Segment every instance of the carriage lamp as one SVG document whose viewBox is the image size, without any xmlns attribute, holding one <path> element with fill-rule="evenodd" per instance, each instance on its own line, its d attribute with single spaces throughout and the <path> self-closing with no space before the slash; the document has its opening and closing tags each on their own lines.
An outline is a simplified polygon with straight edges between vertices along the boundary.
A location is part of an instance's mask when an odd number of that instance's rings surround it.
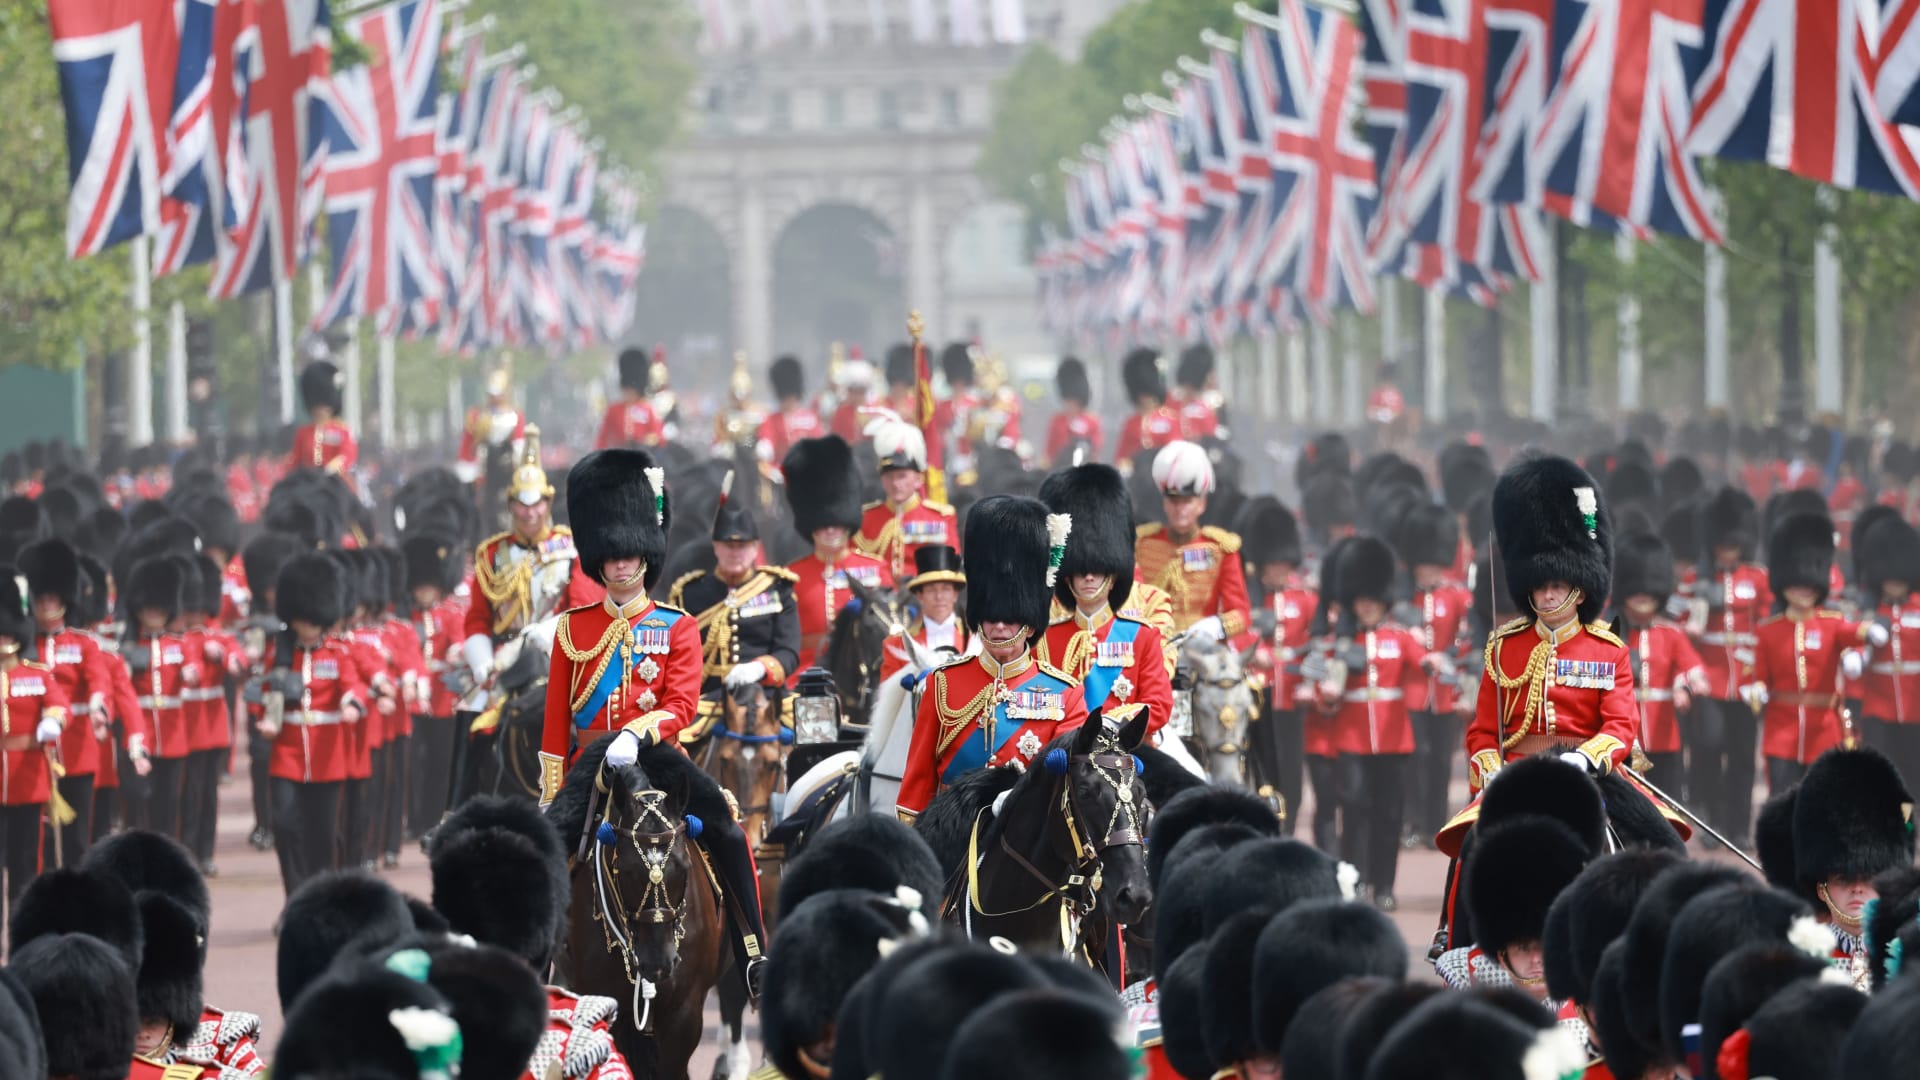
<svg viewBox="0 0 1920 1080">
<path fill-rule="evenodd" d="M 1180 738 L 1190 737 L 1193 732 L 1193 682 L 1190 674 L 1184 670 L 1176 672 L 1172 679 L 1173 705 L 1166 727 L 1167 733 Z"/>
<path fill-rule="evenodd" d="M 798 681 L 793 713 L 794 741 L 796 745 L 815 745 L 837 741 L 840 736 L 840 702 L 832 675 L 823 668 L 813 667 L 802 672 Z"/>
</svg>

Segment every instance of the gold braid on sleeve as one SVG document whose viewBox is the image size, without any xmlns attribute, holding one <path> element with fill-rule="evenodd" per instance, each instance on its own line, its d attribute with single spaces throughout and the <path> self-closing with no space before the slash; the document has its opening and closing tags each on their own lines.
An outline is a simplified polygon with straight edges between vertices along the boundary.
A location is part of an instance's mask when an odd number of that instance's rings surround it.
<svg viewBox="0 0 1920 1080">
<path fill-rule="evenodd" d="M 577 713 L 584 706 L 608 665 L 620 650 L 613 646 L 630 632 L 631 626 L 625 619 L 617 618 L 611 621 L 599 640 L 590 650 L 580 650 L 575 647 L 570 636 L 571 620 L 563 618 L 556 634 L 556 641 L 567 660 L 576 666 L 576 684 L 571 689 L 577 691 L 570 704 L 570 711 Z M 578 679 L 579 672 L 586 670 L 589 664 L 593 665 L 590 675 L 583 682 Z"/>
<path fill-rule="evenodd" d="M 984 708 L 991 708 L 996 686 L 990 682 L 963 705 L 956 707 L 950 705 L 947 698 L 948 681 L 944 678 L 938 678 L 933 691 L 941 724 L 936 754 L 943 754 L 964 732 L 967 725 L 975 720 Z"/>
<path fill-rule="evenodd" d="M 1521 721 L 1502 741 L 1502 750 L 1511 750 L 1527 735 L 1534 716 L 1538 713 L 1545 689 L 1547 663 L 1553 652 L 1552 642 L 1543 639 L 1535 646 L 1521 675 L 1510 679 L 1501 668 L 1497 659 L 1497 646 L 1502 637 L 1496 635 L 1489 638 L 1484 654 L 1485 669 L 1502 691 L 1516 692 L 1525 687 L 1524 707 L 1519 716 Z M 1511 722 L 1515 717 L 1510 708 L 1502 722 Z"/>
<path fill-rule="evenodd" d="M 505 573 L 497 573 L 490 558 L 480 558 L 475 560 L 475 581 L 494 614 L 494 631 L 498 633 L 513 625 L 516 621 L 530 613 L 532 599 L 531 586 L 535 559 L 530 555 L 515 562 Z"/>
</svg>

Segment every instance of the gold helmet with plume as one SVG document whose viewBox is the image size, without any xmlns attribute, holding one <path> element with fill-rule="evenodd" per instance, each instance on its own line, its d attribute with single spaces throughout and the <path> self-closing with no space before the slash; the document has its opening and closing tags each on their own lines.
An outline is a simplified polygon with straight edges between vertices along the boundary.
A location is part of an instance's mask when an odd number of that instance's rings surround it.
<svg viewBox="0 0 1920 1080">
<path fill-rule="evenodd" d="M 528 506 L 553 498 L 555 491 L 541 462 L 539 427 L 530 423 L 525 426 L 523 447 L 508 488 L 508 497 L 512 500 Z"/>
</svg>

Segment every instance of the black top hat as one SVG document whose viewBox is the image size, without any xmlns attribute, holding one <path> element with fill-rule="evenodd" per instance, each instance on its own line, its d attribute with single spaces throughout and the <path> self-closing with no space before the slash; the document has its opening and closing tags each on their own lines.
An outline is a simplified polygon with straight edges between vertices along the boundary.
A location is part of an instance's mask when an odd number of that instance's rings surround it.
<svg viewBox="0 0 1920 1080">
<path fill-rule="evenodd" d="M 914 554 L 915 574 L 905 585 L 910 590 L 916 590 L 925 585 L 937 583 L 948 583 L 964 588 L 966 584 L 962 561 L 958 551 L 949 545 L 926 545 L 916 549 Z"/>
</svg>

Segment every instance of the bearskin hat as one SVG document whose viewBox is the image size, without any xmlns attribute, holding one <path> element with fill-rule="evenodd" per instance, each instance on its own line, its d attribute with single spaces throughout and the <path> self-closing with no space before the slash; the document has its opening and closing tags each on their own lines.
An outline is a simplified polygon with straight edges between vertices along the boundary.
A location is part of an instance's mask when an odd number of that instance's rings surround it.
<svg viewBox="0 0 1920 1080">
<path fill-rule="evenodd" d="M 1318 475 L 1331 474 L 1343 477 L 1351 477 L 1353 450 L 1345 435 L 1335 430 L 1314 435 L 1303 448 L 1295 466 L 1296 486 L 1304 490 L 1309 480 Z"/>
<path fill-rule="evenodd" d="M 1753 878 L 1743 870 L 1724 864 L 1684 861 L 1660 874 L 1643 894 L 1635 908 L 1619 947 L 1623 949 L 1620 983 L 1623 1008 L 1620 1019 L 1633 1044 L 1644 1048 L 1654 1061 L 1677 1065 L 1678 1061 L 1667 1054 L 1661 1034 L 1660 989 L 1667 949 L 1676 918 L 1689 900 L 1723 884 L 1753 887 Z M 1612 1043 L 1612 1037 L 1602 1034 L 1602 1038 Z"/>
<path fill-rule="evenodd" d="M 139 1024 L 132 969 L 114 948 L 86 934 L 70 933 L 41 937 L 11 954 L 8 968 L 31 998 L 45 1042 L 46 1075 L 81 1080 L 123 1080 L 128 1074 Z"/>
<path fill-rule="evenodd" d="M 1642 505 L 1650 511 L 1660 506 L 1660 492 L 1658 479 L 1652 470 L 1639 461 L 1620 461 L 1607 475 L 1605 485 L 1607 501 L 1617 510 L 1629 505 Z"/>
<path fill-rule="evenodd" d="M 424 587 L 431 587 L 449 595 L 458 587 L 464 564 L 464 556 L 455 540 L 443 534 L 430 532 L 411 535 L 402 541 L 400 549 L 404 564 L 407 592 Z"/>
<path fill-rule="evenodd" d="M 403 894 L 369 872 L 330 872 L 305 882 L 287 901 L 281 914 L 276 961 L 277 990 L 282 1010 L 292 1007 L 345 949 L 357 943 L 381 946 L 396 941 L 415 930 L 412 917 Z"/>
<path fill-rule="evenodd" d="M 1349 978 L 1311 997 L 1300 1009 L 1282 1047 L 1282 1075 L 1364 1078 L 1369 1061 L 1391 1030 L 1418 1006 L 1446 990 L 1434 983 L 1393 983 L 1377 977 Z"/>
<path fill-rule="evenodd" d="M 1548 753 L 1521 759 L 1498 771 L 1483 792 L 1475 829 L 1483 829 L 1527 815 L 1541 815 L 1555 820 L 1570 829 L 1582 842 L 1587 860 L 1605 852 L 1607 820 L 1605 806 L 1597 784 L 1583 771 Z"/>
<path fill-rule="evenodd" d="M 1490 494 L 1497 481 L 1497 474 L 1487 460 L 1481 457 L 1462 457 L 1452 463 L 1444 464 L 1441 474 L 1441 487 L 1446 507 L 1457 514 L 1464 514 L 1470 505 L 1477 499 Z"/>
<path fill-rule="evenodd" d="M 670 524 L 663 474 L 650 453 L 637 449 L 610 449 L 592 452 L 575 463 L 568 474 L 566 501 L 581 571 L 599 583 L 606 561 L 636 557 L 645 562 L 645 586 L 652 589 L 665 565 Z"/>
<path fill-rule="evenodd" d="M 1920 977 L 1895 980 L 1886 990 L 1872 996 L 1853 1026 L 1840 1057 L 1839 1076 L 1847 1080 L 1902 1076 L 1920 1056 Z"/>
<path fill-rule="evenodd" d="M 1549 908 L 1562 891 L 1579 876 L 1587 861 L 1588 852 L 1583 840 L 1556 819 L 1530 814 L 1507 819 L 1493 826 L 1477 830 L 1464 871 L 1463 888 L 1477 947 L 1492 958 L 1514 946 L 1542 941 Z"/>
<path fill-rule="evenodd" d="M 1362 535 L 1343 547 L 1335 574 L 1336 588 L 1331 595 L 1344 608 L 1350 608 L 1356 600 L 1366 598 L 1390 604 L 1394 590 L 1396 563 L 1393 550 L 1386 542 L 1375 537 Z"/>
<path fill-rule="evenodd" d="M 617 358 L 619 385 L 622 390 L 630 390 L 644 394 L 648 390 L 650 361 L 647 350 L 636 345 L 621 350 Z"/>
<path fill-rule="evenodd" d="M 210 894 L 204 878 L 192 857 L 181 844 L 171 838 L 148 830 L 134 829 L 112 834 L 89 847 L 80 864 L 82 869 L 116 879 L 135 895 L 148 891 L 161 892 L 206 916 L 211 910 Z"/>
<path fill-rule="evenodd" d="M 1797 785 L 1773 794 L 1763 802 L 1757 813 L 1754 838 L 1757 857 L 1765 880 L 1774 887 L 1798 892 L 1793 833 L 1793 822 L 1798 790 Z"/>
<path fill-rule="evenodd" d="M 1582 591 L 1577 615 L 1582 622 L 1593 622 L 1604 608 L 1612 579 L 1613 543 L 1611 516 L 1592 477 L 1572 461 L 1550 455 L 1520 461 L 1503 472 L 1493 494 L 1494 527 L 1509 594 L 1518 611 L 1531 611 L 1531 592 L 1554 581 L 1564 582 Z"/>
<path fill-rule="evenodd" d="M 1058 990 L 1013 993 L 978 1010 L 958 1028 L 939 1080 L 968 1080 L 989 1075 L 1005 1080 L 1099 1080 L 1131 1074 L 1133 1050 L 1113 1004 L 1088 995 Z"/>
<path fill-rule="evenodd" d="M 1243 825 L 1209 825 L 1189 835 L 1168 863 L 1169 871 L 1168 881 L 1178 880 L 1181 887 L 1156 895 L 1151 910 L 1155 947 L 1153 957 L 1156 974 L 1163 974 L 1169 965 L 1186 952 L 1204 952 L 1206 933 L 1205 915 L 1209 896 L 1222 880 L 1222 856 L 1225 851 L 1254 837 Z M 1177 878 L 1171 875 L 1171 870 L 1178 870 Z"/>
<path fill-rule="evenodd" d="M 1748 1076 L 1794 1077 L 1824 1080 L 1846 1076 L 1839 1063 L 1854 1027 L 1871 1000 L 1836 975 L 1828 979 L 1795 983 L 1780 991 L 1756 1010 L 1746 1027 L 1749 1036 L 1745 1061 Z"/>
<path fill-rule="evenodd" d="M 1057 394 L 1064 401 L 1075 402 L 1084 407 L 1091 402 L 1091 387 L 1085 363 L 1077 357 L 1069 356 L 1062 359 L 1057 366 L 1055 380 Z"/>
<path fill-rule="evenodd" d="M 760 1023 L 767 1059 L 790 1077 L 810 1074 L 802 1059 L 807 1047 L 826 1037 L 854 986 L 881 961 L 883 945 L 915 936 L 915 914 L 888 895 L 880 895 L 857 888 L 817 892 L 791 908 L 784 906 L 775 949 L 771 949 Z M 925 930 L 925 917 L 920 915 L 917 926 Z"/>
<path fill-rule="evenodd" d="M 1138 402 L 1142 397 L 1163 403 L 1167 395 L 1166 381 L 1160 367 L 1160 356 L 1157 350 L 1145 347 L 1136 347 L 1124 355 L 1122 362 L 1122 380 L 1130 402 Z"/>
<path fill-rule="evenodd" d="M 344 385 L 344 375 L 331 361 L 319 360 L 310 363 L 303 368 L 299 377 L 299 391 L 303 406 L 309 413 L 320 407 L 329 408 L 337 417 L 343 410 L 342 398 Z"/>
<path fill-rule="evenodd" d="M 1212 928 L 1204 952 L 1206 957 L 1202 977 L 1202 1034 L 1210 1060 L 1222 1066 L 1259 1056 L 1251 992 L 1258 942 L 1273 914 L 1268 908 L 1241 908 Z"/>
<path fill-rule="evenodd" d="M 536 968 L 544 969 L 558 943 L 567 913 L 570 891 L 564 843 L 550 820 L 526 800 L 484 796 L 465 803 L 434 832 L 429 851 L 433 905 L 456 932 L 511 951 Z"/>
<path fill-rule="evenodd" d="M 1817 603 L 1824 602 L 1828 594 L 1831 570 L 1835 551 L 1835 532 L 1832 519 L 1822 514 L 1790 514 L 1775 523 L 1768 537 L 1767 562 L 1770 588 L 1782 606 L 1786 589 L 1801 587 L 1812 589 L 1818 593 Z"/>
<path fill-rule="evenodd" d="M 31 542 L 49 535 L 51 531 L 51 523 L 43 507 L 35 500 L 25 496 L 13 495 L 0 500 L 0 533 L 16 538 L 21 542 Z"/>
<path fill-rule="evenodd" d="M 1289 837 L 1274 837 L 1238 844 L 1222 850 L 1218 866 L 1220 871 L 1203 901 L 1203 928 L 1210 935 L 1232 914 L 1258 908 L 1271 915 L 1287 909 L 1295 904 L 1311 900 L 1343 898 L 1352 882 L 1342 883 L 1343 872 L 1337 860 L 1306 843 Z"/>
<path fill-rule="evenodd" d="M 241 525 L 236 509 L 224 496 L 213 495 L 191 499 L 180 506 L 180 513 L 192 523 L 200 536 L 203 547 L 217 550 L 231 556 L 240 550 Z"/>
<path fill-rule="evenodd" d="M 915 961 L 894 979 L 884 998 L 872 1003 L 865 1023 L 872 1073 L 885 1077 L 923 1077 L 936 1074 L 961 1024 L 975 1011 L 1009 993 L 1047 988 L 1047 981 L 1035 967 L 1019 956 L 1007 955 L 981 945 L 958 945 L 937 950 Z"/>
<path fill-rule="evenodd" d="M 792 355 L 783 355 L 774 359 L 768 368 L 768 379 L 777 400 L 799 400 L 805 397 L 805 371 L 799 359 Z"/>
<path fill-rule="evenodd" d="M 1769 497 L 1762 508 L 1761 522 L 1763 530 L 1769 534 L 1786 518 L 1795 514 L 1829 515 L 1829 508 L 1824 496 L 1819 491 L 1811 489 L 1790 489 L 1776 492 Z"/>
<path fill-rule="evenodd" d="M 78 605 L 68 611 L 68 620 L 76 626 L 93 626 L 108 620 L 110 613 L 108 609 L 110 582 L 110 573 L 102 562 L 91 554 L 82 552 L 76 561 L 80 571 L 80 587 L 78 591 Z"/>
<path fill-rule="evenodd" d="M 268 532 L 257 536 L 247 544 L 241 553 L 243 571 L 249 591 L 257 601 L 264 601 L 276 592 L 280 572 L 288 561 L 300 553 L 312 549 L 300 538 L 287 533 Z"/>
<path fill-rule="evenodd" d="M 1870 602 L 1877 605 L 1887 582 L 1900 582 L 1911 588 L 1920 588 L 1920 532 L 1897 515 L 1874 523 L 1863 532 L 1857 526 L 1853 538 L 1854 561 L 1859 581 Z"/>
<path fill-rule="evenodd" d="M 1667 544 L 1676 565 L 1697 563 L 1701 557 L 1700 503 L 1696 500 L 1676 506 L 1666 513 L 1658 525 L 1658 533 Z"/>
<path fill-rule="evenodd" d="M 1327 473 L 1313 477 L 1303 492 L 1301 500 L 1302 515 L 1308 527 L 1323 544 L 1332 533 L 1340 529 L 1352 527 L 1358 519 L 1358 501 L 1351 483 L 1346 476 Z"/>
<path fill-rule="evenodd" d="M 0 968 L 0 1075 L 40 1078 L 47 1075 L 46 1051 L 37 1012 L 32 998 L 17 976 Z"/>
<path fill-rule="evenodd" d="M 395 1012 L 438 1014 L 452 1020 L 452 1006 L 435 987 L 368 959 L 356 959 L 316 980 L 303 998 L 288 1003 L 284 1031 L 274 1053 L 273 1072 L 276 1077 L 350 1076 L 360 1080 L 414 1080 L 420 1073 L 414 1052 L 393 1019 Z"/>
<path fill-rule="evenodd" d="M 97 872 L 68 868 L 47 871 L 37 877 L 11 906 L 8 930 L 10 951 L 16 952 L 35 939 L 66 933 L 87 934 L 113 947 L 133 970 L 140 963 L 144 942 L 142 920 L 132 892 L 117 879 Z"/>
<path fill-rule="evenodd" d="M 1206 825 L 1220 823 L 1238 823 L 1256 831 L 1256 835 L 1279 836 L 1279 821 L 1270 805 L 1253 793 L 1237 788 L 1212 783 L 1182 792 L 1157 810 L 1148 827 L 1147 861 L 1150 882 L 1159 884 L 1163 867 L 1171 853 L 1188 834 Z"/>
<path fill-rule="evenodd" d="M 328 554 L 313 552 L 295 556 L 284 563 L 274 586 L 275 614 L 284 622 L 304 621 L 325 629 L 338 623 L 347 616 L 350 603 L 350 585 L 347 567 Z"/>
<path fill-rule="evenodd" d="M 53 538 L 29 545 L 21 550 L 17 557 L 17 568 L 26 578 L 30 596 L 56 596 L 70 613 L 78 611 L 83 581 L 77 552 L 65 539 Z"/>
<path fill-rule="evenodd" d="M 1723 486 L 1708 497 L 1701 506 L 1698 532 L 1701 543 L 1698 561 L 1704 565 L 1712 562 L 1715 549 L 1721 547 L 1738 547 L 1742 561 L 1752 561 L 1757 551 L 1760 537 L 1758 507 L 1746 492 L 1731 486 Z"/>
<path fill-rule="evenodd" d="M 969 510 L 964 529 L 963 560 L 967 581 L 967 626 L 974 631 L 987 622 L 1011 623 L 1039 632 L 1048 625 L 1053 592 L 1048 583 L 1051 513 L 1041 500 L 1021 496 L 995 495 L 979 501 Z M 1070 532 L 1065 541 L 1067 552 L 1074 547 Z"/>
<path fill-rule="evenodd" d="M 444 934 L 417 933 L 400 942 L 381 959 L 389 961 L 401 951 L 421 950 L 429 959 L 425 982 L 445 999 L 461 1033 L 461 1080 L 512 1080 L 525 1075 L 549 1027 L 550 1000 L 543 982 L 522 959 L 501 948 L 469 942 Z"/>
<path fill-rule="evenodd" d="M 1630 1025 L 1626 1002 L 1628 997 L 1625 981 L 1626 942 L 1617 939 L 1604 949 L 1591 981 L 1586 1009 L 1596 1041 L 1607 1046 L 1606 1058 L 1609 1070 L 1618 1069 L 1623 1076 L 1642 1076 L 1657 1063 L 1662 1055 L 1658 1049 L 1641 1041 Z M 1657 982 L 1644 993 L 1650 995 L 1657 994 Z"/>
<path fill-rule="evenodd" d="M 1393 1026 L 1371 1056 L 1365 1076 L 1370 1080 L 1531 1080 L 1534 1076 L 1559 1075 L 1567 1062 L 1577 1071 L 1587 1058 L 1576 1036 L 1554 1025 L 1549 1015 L 1542 1023 L 1532 1009 L 1515 1008 L 1510 999 L 1470 992 L 1435 995 L 1413 1009 L 1401 1022 Z"/>
<path fill-rule="evenodd" d="M 1608 945 L 1623 934 L 1638 901 L 1659 875 L 1682 860 L 1682 856 L 1671 852 L 1642 850 L 1611 854 L 1589 863 L 1553 903 L 1553 915 L 1564 914 L 1566 925 L 1566 970 L 1572 984 L 1552 991 L 1557 996 L 1588 1004 L 1601 955 Z"/>
<path fill-rule="evenodd" d="M 783 493 L 792 512 L 796 532 L 811 545 L 815 531 L 832 526 L 846 527 L 850 537 L 859 530 L 862 518 L 861 484 L 851 448 L 839 436 L 830 435 L 819 438 L 800 440 L 791 447 L 782 463 L 785 484 Z"/>
<path fill-rule="evenodd" d="M 941 351 L 939 361 L 941 370 L 950 387 L 971 386 L 975 380 L 975 368 L 972 343 L 961 341 L 949 342 Z M 913 384 L 911 378 L 906 385 Z"/>
<path fill-rule="evenodd" d="M 1903 867 L 1885 873 L 1874 881 L 1877 899 L 1864 916 L 1863 936 L 1873 988 L 1878 991 L 1891 978 L 1904 970 L 1903 963 L 1895 961 L 1891 973 L 1886 968 L 1895 951 L 1891 947 L 1905 928 L 1920 927 L 1920 868 Z M 1898 953 L 1904 960 L 1904 946 Z"/>
<path fill-rule="evenodd" d="M 187 584 L 187 572 L 184 564 L 171 556 L 162 555 L 145 558 L 134 564 L 125 590 L 124 607 L 127 614 L 134 615 L 143 610 L 163 610 L 170 620 L 180 614 Z"/>
<path fill-rule="evenodd" d="M 1912 864 L 1916 850 L 1911 821 L 1914 801 L 1895 764 L 1878 750 L 1864 747 L 1828 750 L 1810 766 L 1795 795 L 1792 831 L 1797 893 L 1813 902 L 1819 886 L 1830 879 L 1870 880 L 1891 869 Z"/>
<path fill-rule="evenodd" d="M 1190 950 L 1163 966 L 1157 958 L 1156 988 L 1159 998 L 1159 1013 L 1164 1051 L 1169 1065 L 1182 1077 L 1211 1077 L 1217 1070 L 1207 1050 L 1203 1032 L 1204 1016 L 1203 993 L 1204 973 L 1208 950 L 1199 948 Z"/>
<path fill-rule="evenodd" d="M 1707 974 L 1700 988 L 1698 1021 L 1700 1025 L 1699 1056 L 1705 1070 L 1700 1080 L 1718 1077 L 1717 1061 L 1722 1042 L 1745 1024 L 1763 1004 L 1790 985 L 1800 981 L 1817 979 L 1830 965 L 1782 941 L 1748 944 L 1719 959 Z"/>
<path fill-rule="evenodd" d="M 1677 586 L 1678 577 L 1673 552 L 1660 536 L 1647 534 L 1625 536 L 1617 547 L 1613 582 L 1611 592 L 1614 603 L 1621 604 L 1634 596 L 1649 595 L 1663 608 Z"/>
<path fill-rule="evenodd" d="M 1399 528 L 1392 538 L 1396 550 L 1404 564 L 1409 568 L 1420 565 L 1452 567 L 1459 552 L 1460 530 L 1457 516 L 1444 506 L 1425 504 L 1414 508 L 1401 518 Z"/>
<path fill-rule="evenodd" d="M 1278 1053 L 1295 1012 L 1312 995 L 1346 977 L 1376 975 L 1398 982 L 1405 978 L 1408 962 L 1406 943 L 1392 920 L 1372 906 L 1338 900 L 1321 900 L 1297 904 L 1273 918 L 1257 938 L 1252 993 L 1256 1043 L 1266 1053 Z"/>
<path fill-rule="evenodd" d="M 1069 612 L 1075 603 L 1070 580 L 1080 574 L 1108 574 L 1113 579 L 1109 602 L 1115 611 L 1125 608 L 1134 575 L 1134 525 L 1131 500 L 1125 481 L 1111 465 L 1090 463 L 1051 473 L 1041 485 L 1039 499 L 1051 513 L 1070 515 L 1072 527 L 1053 593 Z"/>
<path fill-rule="evenodd" d="M 1248 501 L 1235 524 L 1235 531 L 1243 538 L 1242 561 L 1257 575 L 1260 567 L 1276 563 L 1300 566 L 1304 557 L 1298 523 L 1292 511 L 1272 495 L 1262 495 Z"/>
<path fill-rule="evenodd" d="M 1812 920 L 1812 908 L 1803 900 L 1750 879 L 1742 883 L 1715 887 L 1690 899 L 1676 914 L 1666 945 L 1660 982 L 1659 1031 L 1662 1044 L 1674 1061 L 1686 1059 L 1682 1028 L 1699 1020 L 1702 988 L 1712 967 L 1729 954 L 1752 942 L 1786 942 L 1797 919 Z"/>
<path fill-rule="evenodd" d="M 135 898 L 144 934 L 144 945 L 136 975 L 136 995 L 142 1020 L 165 1019 L 178 1030 L 191 1030 L 203 1015 L 204 999 L 203 981 L 208 929 L 206 914 L 180 900 L 156 891 L 142 891 Z"/>
<path fill-rule="evenodd" d="M 1214 373 L 1216 365 L 1214 351 L 1211 346 L 1204 343 L 1195 343 L 1184 348 L 1179 355 L 1175 370 L 1175 381 L 1177 385 L 1190 390 L 1204 389 L 1208 380 Z"/>
<path fill-rule="evenodd" d="M 892 897 L 903 886 L 931 900 L 940 894 L 947 875 L 924 839 L 911 827 L 891 816 L 864 814 L 830 823 L 809 838 L 805 848 L 788 862 L 782 874 L 777 899 L 777 911 L 791 912 L 813 895 L 833 890 L 858 889 Z"/>
<path fill-rule="evenodd" d="M 23 647 L 30 645 L 35 634 L 35 624 L 30 613 L 30 596 L 24 576 L 19 574 L 14 567 L 0 564 L 0 636 L 9 637 Z"/>
<path fill-rule="evenodd" d="M 191 579 L 183 596 L 183 610 L 216 617 L 225 605 L 224 576 L 221 566 L 210 556 L 203 553 L 185 558 L 192 570 Z"/>
</svg>

